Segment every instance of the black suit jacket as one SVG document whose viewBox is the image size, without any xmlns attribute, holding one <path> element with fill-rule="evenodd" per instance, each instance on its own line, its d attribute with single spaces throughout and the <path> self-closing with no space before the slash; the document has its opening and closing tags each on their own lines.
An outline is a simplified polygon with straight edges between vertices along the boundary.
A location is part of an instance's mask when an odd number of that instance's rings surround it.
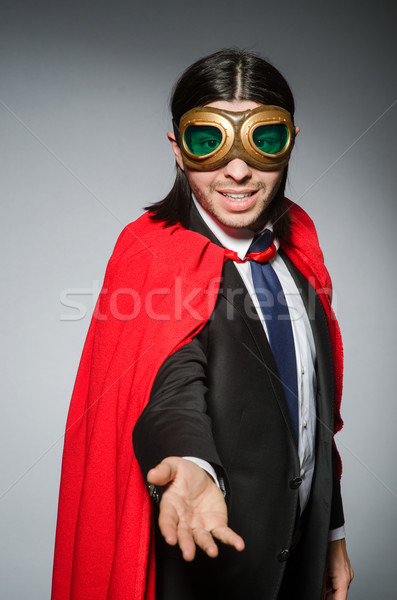
<svg viewBox="0 0 397 600">
<path fill-rule="evenodd" d="M 251 299 L 236 268 L 230 260 L 224 266 L 219 296 L 211 319 L 193 341 L 179 350 L 164 363 L 156 378 L 149 403 L 134 429 L 134 449 L 144 475 L 166 456 L 196 456 L 211 462 L 228 483 L 229 525 L 245 539 L 246 549 L 242 554 L 222 545 L 218 559 L 209 559 L 201 552 L 193 563 L 187 564 L 180 558 L 179 551 L 166 545 L 159 535 L 157 540 L 159 572 L 158 585 L 166 590 L 160 597 L 175 600 L 207 597 L 224 598 L 276 599 L 286 564 L 289 558 L 297 515 L 300 467 L 287 405 L 268 340 Z M 318 390 L 317 403 L 316 464 L 310 500 L 305 513 L 305 535 L 299 546 L 300 580 L 294 597 L 306 600 L 320 598 L 326 555 L 328 529 L 343 524 L 343 512 L 340 497 L 339 481 L 336 477 L 332 446 L 334 385 L 331 347 L 326 316 L 315 291 L 287 258 L 283 256 L 306 305 L 316 345 Z M 190 228 L 220 244 L 192 206 Z"/>
</svg>

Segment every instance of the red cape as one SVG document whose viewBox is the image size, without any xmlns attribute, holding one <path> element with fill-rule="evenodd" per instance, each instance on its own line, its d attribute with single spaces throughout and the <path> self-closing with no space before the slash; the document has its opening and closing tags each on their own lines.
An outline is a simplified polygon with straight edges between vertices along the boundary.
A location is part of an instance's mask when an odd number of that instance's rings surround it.
<svg viewBox="0 0 397 600">
<path fill-rule="evenodd" d="M 168 356 L 191 339 L 208 321 L 216 302 L 224 258 L 224 250 L 201 235 L 177 226 L 165 228 L 162 223 L 151 221 L 147 213 L 124 229 L 117 242 L 106 272 L 104 283 L 87 336 L 73 393 L 66 428 L 62 469 L 54 562 L 52 600 L 154 600 L 154 553 L 150 552 L 151 504 L 139 467 L 133 453 L 131 436 L 134 425 L 147 402 L 157 371 Z M 291 202 L 292 236 L 282 246 L 287 255 L 318 292 L 328 317 L 334 356 L 336 431 L 342 424 L 339 413 L 342 382 L 342 348 L 339 330 L 331 308 L 331 285 L 313 223 L 304 211 Z"/>
</svg>

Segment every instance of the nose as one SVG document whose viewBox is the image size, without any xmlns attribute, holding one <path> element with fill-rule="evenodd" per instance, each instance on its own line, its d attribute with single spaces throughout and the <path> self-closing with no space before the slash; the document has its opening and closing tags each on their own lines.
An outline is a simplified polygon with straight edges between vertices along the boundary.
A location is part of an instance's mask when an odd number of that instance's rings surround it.
<svg viewBox="0 0 397 600">
<path fill-rule="evenodd" d="M 226 164 L 223 171 L 225 176 L 231 178 L 236 181 L 240 182 L 252 176 L 252 172 L 250 166 L 246 162 L 239 158 L 234 158 Z"/>
</svg>

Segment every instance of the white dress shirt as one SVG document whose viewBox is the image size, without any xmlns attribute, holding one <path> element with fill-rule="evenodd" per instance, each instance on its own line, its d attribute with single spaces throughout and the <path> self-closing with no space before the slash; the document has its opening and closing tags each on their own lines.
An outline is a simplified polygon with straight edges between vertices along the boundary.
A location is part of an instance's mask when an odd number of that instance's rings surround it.
<svg viewBox="0 0 397 600">
<path fill-rule="evenodd" d="M 299 500 L 302 513 L 306 506 L 310 495 L 315 461 L 316 403 L 317 384 L 315 368 L 316 354 L 315 345 L 309 320 L 299 291 L 282 257 L 277 253 L 270 263 L 279 278 L 290 314 L 294 341 L 297 366 L 299 431 L 298 450 L 302 483 L 299 489 Z M 244 258 L 254 237 L 254 233 L 248 229 L 236 229 L 225 227 L 217 221 L 201 206 L 194 196 L 193 199 L 203 220 L 224 247 L 234 250 L 240 258 Z M 245 263 L 233 263 L 237 269 L 250 295 L 266 334 L 268 335 L 266 324 L 256 295 L 249 260 Z M 345 537 L 344 526 L 330 531 L 329 540 L 335 540 Z M 217 480 L 213 468 L 204 461 L 193 458 L 195 462 L 207 470 Z M 268 224 L 266 228 L 272 230 L 272 225 Z M 275 241 L 277 248 L 279 243 Z M 184 457 L 191 460 L 192 457 Z"/>
</svg>

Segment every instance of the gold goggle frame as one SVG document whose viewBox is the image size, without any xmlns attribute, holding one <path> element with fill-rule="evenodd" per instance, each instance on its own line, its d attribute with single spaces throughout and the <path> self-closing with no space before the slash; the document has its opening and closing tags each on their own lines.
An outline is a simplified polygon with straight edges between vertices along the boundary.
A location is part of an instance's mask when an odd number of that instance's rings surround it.
<svg viewBox="0 0 397 600">
<path fill-rule="evenodd" d="M 197 170 L 215 170 L 235 158 L 240 158 L 252 166 L 261 170 L 272 170 L 277 169 L 287 164 L 294 144 L 295 130 L 290 113 L 284 109 L 277 106 L 263 105 L 255 109 L 241 112 L 228 111 L 210 107 L 197 107 L 190 110 L 181 117 L 179 128 L 175 128 L 176 137 L 182 153 L 184 162 L 187 166 Z M 199 125 L 215 127 L 222 133 L 222 140 L 215 150 L 203 156 L 199 156 L 190 152 L 185 142 L 185 133 L 188 127 Z M 262 151 L 256 146 L 253 140 L 253 133 L 259 125 L 284 124 L 288 131 L 288 139 L 282 151 L 275 154 L 269 154 Z"/>
</svg>

